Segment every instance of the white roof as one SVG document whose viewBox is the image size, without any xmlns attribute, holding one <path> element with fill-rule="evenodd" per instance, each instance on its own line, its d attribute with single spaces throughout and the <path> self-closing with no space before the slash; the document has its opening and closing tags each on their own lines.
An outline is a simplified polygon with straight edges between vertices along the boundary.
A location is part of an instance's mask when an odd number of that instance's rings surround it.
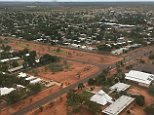
<svg viewBox="0 0 154 115">
<path fill-rule="evenodd" d="M 14 58 L 9 58 L 0 60 L 0 62 L 4 63 L 5 62 L 16 60 L 20 59 L 20 57 L 12 57 Z"/>
<path fill-rule="evenodd" d="M 23 68 L 23 65 L 19 66 L 12 68 L 7 71 L 12 72 L 13 72 Z"/>
<path fill-rule="evenodd" d="M 100 91 L 91 97 L 90 100 L 91 101 L 95 102 L 101 105 L 106 105 L 109 101 L 109 103 L 113 103 L 112 98 L 102 90 L 100 90 Z"/>
<path fill-rule="evenodd" d="M 21 88 L 25 88 L 25 86 L 18 84 L 17 87 Z"/>
<path fill-rule="evenodd" d="M 129 49 L 126 47 L 124 48 L 122 48 L 114 50 L 110 53 L 115 54 L 122 54 L 124 50 L 125 51 Z"/>
<path fill-rule="evenodd" d="M 0 96 L 6 95 L 10 93 L 15 90 L 14 88 L 10 88 L 4 87 L 5 88 L 0 88 Z"/>
<path fill-rule="evenodd" d="M 114 91 L 117 90 L 117 92 L 124 91 L 130 87 L 130 85 L 122 83 L 118 82 L 120 83 L 117 83 L 114 85 L 110 87 L 110 90 Z"/>
<path fill-rule="evenodd" d="M 27 57 L 31 55 L 28 53 L 26 53 L 25 56 L 27 56 Z"/>
<path fill-rule="evenodd" d="M 39 82 L 43 80 L 39 78 L 36 79 L 31 81 L 30 80 L 30 84 L 40 83 Z"/>
<path fill-rule="evenodd" d="M 27 78 L 24 79 L 27 80 L 32 80 L 36 78 L 37 77 L 31 76 Z"/>
<path fill-rule="evenodd" d="M 5 50 L 0 50 L 0 54 L 1 53 Z"/>
<path fill-rule="evenodd" d="M 21 71 L 18 75 L 19 79 L 21 77 L 27 77 L 27 74 L 22 72 Z"/>
<path fill-rule="evenodd" d="M 140 83 L 142 83 L 147 85 L 151 85 L 149 84 L 153 81 L 151 80 L 154 80 L 154 75 L 152 74 L 147 73 L 133 70 L 132 69 L 129 73 L 125 73 L 126 77 L 124 78 L 130 80 Z"/>
<path fill-rule="evenodd" d="M 134 101 L 134 98 L 128 96 L 122 95 L 121 97 L 117 99 L 117 100 L 102 111 L 104 113 L 110 115 L 119 115 L 119 113 L 123 111 L 126 107 Z"/>
</svg>

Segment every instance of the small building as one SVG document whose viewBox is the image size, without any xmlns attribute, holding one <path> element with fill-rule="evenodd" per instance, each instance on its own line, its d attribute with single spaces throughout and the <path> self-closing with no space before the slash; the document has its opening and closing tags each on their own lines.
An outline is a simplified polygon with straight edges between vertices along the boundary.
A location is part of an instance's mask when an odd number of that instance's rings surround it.
<svg viewBox="0 0 154 115">
<path fill-rule="evenodd" d="M 43 80 L 39 78 L 36 79 L 31 81 L 30 80 L 30 84 L 34 84 L 39 83 Z"/>
<path fill-rule="evenodd" d="M 154 75 L 152 74 L 147 73 L 134 70 L 132 70 L 128 73 L 125 73 L 126 77 L 125 75 L 125 79 L 135 82 L 142 86 L 146 87 L 150 87 L 149 86 L 152 82 L 154 79 Z"/>
<path fill-rule="evenodd" d="M 2 87 L 4 88 L 0 88 L 0 96 L 3 96 L 8 94 L 15 90 L 16 89 L 12 88 Z"/>
<path fill-rule="evenodd" d="M 122 95 L 121 97 L 117 99 L 117 100 L 102 111 L 104 113 L 107 115 L 118 115 L 127 107 L 136 99 L 133 98 L 128 96 Z"/>
<path fill-rule="evenodd" d="M 101 90 L 98 92 L 90 98 L 90 102 L 91 101 L 95 102 L 101 105 L 106 105 L 108 103 L 113 103 L 112 98 L 113 97 L 111 97 L 106 93 L 102 90 Z"/>
<path fill-rule="evenodd" d="M 18 75 L 19 78 L 23 78 L 27 77 L 27 74 L 22 72 L 21 71 Z"/>
<path fill-rule="evenodd" d="M 109 90 L 113 91 L 117 91 L 118 92 L 127 90 L 130 86 L 130 85 L 123 83 L 119 83 L 121 82 L 117 83 L 109 88 L 111 89 Z"/>
<path fill-rule="evenodd" d="M 15 67 L 14 68 L 8 69 L 8 72 L 12 73 L 13 72 L 18 71 L 22 69 L 23 69 L 23 65 Z"/>
<path fill-rule="evenodd" d="M 28 77 L 24 79 L 30 81 L 36 79 L 36 77 L 32 76 Z"/>
<path fill-rule="evenodd" d="M 111 53 L 114 55 L 118 55 L 122 54 L 130 49 L 126 47 L 123 48 L 117 49 L 112 51 Z"/>
<path fill-rule="evenodd" d="M 21 57 L 12 57 L 14 58 L 9 58 L 0 60 L 1 63 L 12 61 L 21 59 L 19 58 Z"/>
<path fill-rule="evenodd" d="M 25 86 L 18 84 L 15 86 L 18 88 L 27 88 Z"/>
</svg>

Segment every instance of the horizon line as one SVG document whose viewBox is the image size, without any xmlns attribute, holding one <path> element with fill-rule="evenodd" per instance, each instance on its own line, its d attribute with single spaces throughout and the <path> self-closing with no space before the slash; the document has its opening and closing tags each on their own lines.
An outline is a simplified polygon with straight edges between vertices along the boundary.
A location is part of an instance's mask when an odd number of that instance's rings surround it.
<svg viewBox="0 0 154 115">
<path fill-rule="evenodd" d="M 130 0 L 126 1 L 28 1 L 24 0 L 26 1 L 0 1 L 1 2 L 39 2 L 43 3 L 54 2 L 63 2 L 61 3 L 65 2 L 70 3 L 74 2 L 79 3 L 84 3 L 82 2 L 91 3 L 95 2 L 98 3 L 96 2 L 101 3 L 105 3 L 103 2 L 110 3 L 108 2 L 114 3 L 118 3 L 131 2 L 129 3 L 133 2 L 131 3 L 138 2 L 142 2 L 140 3 L 145 2 L 143 3 L 148 2 L 154 2 L 154 1 L 141 1 L 143 0 L 139 1 L 128 1 Z"/>
</svg>

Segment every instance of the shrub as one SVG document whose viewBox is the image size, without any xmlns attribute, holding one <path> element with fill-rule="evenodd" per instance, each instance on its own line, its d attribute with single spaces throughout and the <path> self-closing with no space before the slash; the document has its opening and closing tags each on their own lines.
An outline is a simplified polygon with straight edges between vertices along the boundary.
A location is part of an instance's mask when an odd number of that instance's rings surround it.
<svg viewBox="0 0 154 115">
<path fill-rule="evenodd" d="M 95 80 L 91 78 L 88 80 L 88 85 L 94 85 L 95 84 Z"/>
<path fill-rule="evenodd" d="M 136 104 L 140 106 L 143 106 L 145 104 L 145 100 L 144 96 L 140 95 L 136 95 L 135 98 Z"/>
<path fill-rule="evenodd" d="M 150 85 L 152 86 L 149 86 L 148 90 L 149 94 L 154 95 L 154 86 Z"/>
</svg>

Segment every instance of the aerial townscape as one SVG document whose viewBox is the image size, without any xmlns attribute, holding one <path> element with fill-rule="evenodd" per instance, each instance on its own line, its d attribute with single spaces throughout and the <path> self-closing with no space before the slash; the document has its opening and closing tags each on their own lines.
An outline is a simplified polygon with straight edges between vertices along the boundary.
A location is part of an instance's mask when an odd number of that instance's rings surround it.
<svg viewBox="0 0 154 115">
<path fill-rule="evenodd" d="M 17 1 L 9 2 L 4 0 L 0 2 L 0 115 L 154 115 L 154 1 L 148 2 L 118 2 L 70 2 L 69 0 L 66 2 L 58 2 L 54 1 L 50 2 L 41 1 L 41 2 Z"/>
</svg>

